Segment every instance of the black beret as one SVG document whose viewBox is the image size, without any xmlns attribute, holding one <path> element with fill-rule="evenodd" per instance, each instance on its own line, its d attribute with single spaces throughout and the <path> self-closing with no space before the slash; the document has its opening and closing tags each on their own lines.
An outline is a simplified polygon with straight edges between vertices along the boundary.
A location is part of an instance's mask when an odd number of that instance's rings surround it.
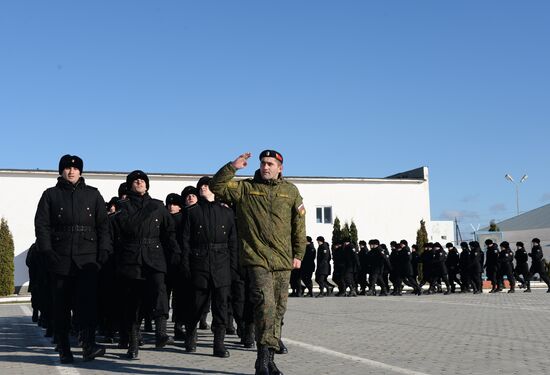
<svg viewBox="0 0 550 375">
<path fill-rule="evenodd" d="M 212 178 L 207 176 L 202 176 L 197 183 L 196 187 L 199 191 L 203 185 L 209 185 L 210 182 Z"/>
<path fill-rule="evenodd" d="M 126 176 L 126 183 L 128 187 L 131 187 L 132 183 L 137 179 L 141 179 L 145 181 L 147 190 L 149 190 L 149 179 L 146 173 L 140 170 L 135 170 Z"/>
<path fill-rule="evenodd" d="M 323 236 L 318 236 L 316 240 L 321 242 L 325 242 L 325 240 Z"/>
<path fill-rule="evenodd" d="M 165 203 L 167 207 L 169 204 L 176 205 L 177 205 L 181 207 L 183 206 L 181 197 L 179 194 L 173 193 L 171 193 L 167 195 Z"/>
<path fill-rule="evenodd" d="M 192 194 L 196 196 L 197 198 L 199 197 L 199 193 L 197 189 L 193 186 L 188 186 L 184 188 L 181 193 L 182 200 L 183 200 L 184 202 L 188 195 Z"/>
<path fill-rule="evenodd" d="M 282 165 L 283 161 L 283 156 L 278 152 L 274 150 L 265 150 L 260 153 L 259 158 L 260 160 L 265 157 L 272 157 L 278 160 Z"/>
<path fill-rule="evenodd" d="M 67 168 L 74 167 L 79 170 L 82 175 L 83 169 L 83 162 L 81 158 L 75 155 L 65 154 L 67 155 L 62 156 L 59 162 L 59 174 L 61 175 L 64 169 Z"/>
<path fill-rule="evenodd" d="M 540 239 L 536 238 L 533 238 L 531 242 L 534 243 L 540 244 Z"/>
<path fill-rule="evenodd" d="M 126 182 L 124 182 L 120 184 L 118 190 L 118 195 L 120 199 L 123 196 L 121 195 L 126 195 L 128 192 L 128 186 Z"/>
</svg>

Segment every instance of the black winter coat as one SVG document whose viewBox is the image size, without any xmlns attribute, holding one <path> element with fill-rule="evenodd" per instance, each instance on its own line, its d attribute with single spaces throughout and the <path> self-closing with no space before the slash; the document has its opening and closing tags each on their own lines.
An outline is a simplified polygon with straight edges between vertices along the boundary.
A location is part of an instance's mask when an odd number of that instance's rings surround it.
<svg viewBox="0 0 550 375">
<path fill-rule="evenodd" d="M 446 264 L 448 270 L 456 273 L 459 272 L 460 268 L 460 256 L 457 249 L 453 247 L 449 251 L 447 255 Z"/>
<path fill-rule="evenodd" d="M 196 204 L 184 209 L 182 222 L 183 236 L 183 258 L 184 268 L 190 270 L 191 282 L 197 288 L 208 289 L 210 279 L 215 288 L 231 285 L 232 273 L 238 273 L 237 254 L 237 236 L 234 215 L 233 211 L 217 202 L 209 202 L 202 199 Z"/>
<path fill-rule="evenodd" d="M 509 275 L 513 274 L 513 263 L 514 255 L 512 250 L 510 249 L 503 249 L 499 252 L 498 257 L 498 259 L 500 270 L 502 274 Z"/>
<path fill-rule="evenodd" d="M 331 267 L 330 263 L 331 259 L 331 253 L 329 247 L 327 243 L 323 243 L 318 246 L 317 252 L 317 258 L 316 275 L 331 275 Z"/>
<path fill-rule="evenodd" d="M 470 253 L 470 259 L 469 268 L 472 273 L 475 274 L 481 273 L 482 271 L 483 258 L 483 254 L 482 250 L 478 247 L 472 247 Z"/>
<path fill-rule="evenodd" d="M 79 268 L 89 265 L 95 265 L 99 267 L 98 257 L 107 258 L 112 251 L 112 244 L 109 229 L 109 223 L 104 201 L 97 188 L 86 185 L 83 177 L 74 185 L 60 176 L 56 186 L 45 190 L 40 199 L 35 217 L 35 228 L 38 250 L 47 256 L 48 262 L 48 267 L 51 272 L 61 275 L 70 275 L 72 262 Z"/>
<path fill-rule="evenodd" d="M 437 248 L 439 249 L 434 249 L 433 253 L 432 276 L 439 277 L 441 277 L 445 275 L 448 275 L 448 271 L 446 265 L 446 256 L 447 258 L 446 252 L 441 248 Z"/>
<path fill-rule="evenodd" d="M 311 274 L 313 274 L 315 270 L 315 266 L 316 250 L 313 244 L 311 243 L 306 245 L 306 248 L 304 256 L 301 263 L 301 267 L 300 270 L 302 275 L 305 275 L 311 277 Z"/>
<path fill-rule="evenodd" d="M 534 246 L 533 246 L 530 254 L 528 256 L 532 258 L 532 262 L 531 266 L 530 271 L 531 274 L 540 273 L 546 272 L 544 266 L 542 259 L 543 259 L 543 253 L 542 249 L 540 245 L 536 245 Z"/>
<path fill-rule="evenodd" d="M 162 201 L 151 198 L 148 193 L 142 196 L 129 192 L 127 199 L 119 201 L 120 209 L 115 218 L 114 228 L 119 232 L 114 236 L 120 238 L 120 246 L 116 249 L 119 253 L 115 255 L 117 272 L 130 279 L 140 279 L 144 277 L 143 266 L 147 266 L 158 272 L 167 273 L 167 262 L 176 263 L 181 256 L 181 252 L 176 239 L 175 224 L 171 216 L 165 207 Z M 170 259 L 166 259 L 166 254 L 170 254 Z"/>
<path fill-rule="evenodd" d="M 527 251 L 523 248 L 518 248 L 515 253 L 514 257 L 516 261 L 516 271 L 520 274 L 526 275 L 527 274 L 529 270 L 528 261 L 528 256 Z"/>
<path fill-rule="evenodd" d="M 409 277 L 413 275 L 413 271 L 411 263 L 410 247 L 406 246 L 398 250 L 397 260 L 398 262 L 398 272 L 401 277 Z"/>
</svg>

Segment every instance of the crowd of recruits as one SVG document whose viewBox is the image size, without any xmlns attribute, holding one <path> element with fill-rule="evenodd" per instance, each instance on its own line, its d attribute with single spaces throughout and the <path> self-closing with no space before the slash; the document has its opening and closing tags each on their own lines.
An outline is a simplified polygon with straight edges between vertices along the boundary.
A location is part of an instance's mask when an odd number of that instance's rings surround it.
<svg viewBox="0 0 550 375">
<path fill-rule="evenodd" d="M 165 204 L 149 196 L 149 178 L 141 169 L 131 172 L 119 189 L 119 195 L 106 204 L 97 189 L 86 184 L 82 176 L 83 162 L 77 155 L 64 155 L 59 162 L 59 176 L 56 186 L 45 190 L 38 204 L 35 220 L 36 241 L 29 251 L 27 259 L 31 281 L 33 320 L 47 329 L 46 335 L 53 335 L 61 363 L 74 362 L 69 337 L 72 328 L 78 335 L 85 362 L 105 354 L 105 348 L 95 342 L 98 326 L 108 342 L 113 342 L 115 331 L 119 333 L 118 348 L 128 348 L 127 359 L 137 359 L 141 340 L 140 328 L 143 321 L 155 321 L 155 346 L 160 349 L 174 341 L 167 333 L 167 320 L 171 300 L 176 338 L 184 338 L 187 352 L 196 352 L 197 325 L 212 306 L 213 356 L 226 358 L 230 355 L 224 344 L 225 333 L 234 333 L 233 318 L 243 346 L 249 348 L 257 344 L 256 374 L 283 375 L 274 363 L 274 353 L 285 354 L 287 350 L 280 338 L 286 301 L 290 269 L 299 268 L 305 245 L 305 209 L 297 188 L 282 178 L 282 156 L 274 150 L 265 150 L 260 155 L 260 168 L 253 179 L 232 181 L 236 171 L 245 167 L 251 154 L 245 153 L 222 167 L 214 177 L 202 177 L 195 187 L 187 186 L 180 196 L 174 193 L 167 195 Z M 278 233 L 288 233 L 284 241 L 270 242 L 270 248 L 261 248 L 266 235 L 262 227 Z M 234 211 L 228 204 L 217 201 L 209 186 L 211 181 L 227 202 L 237 202 L 240 221 L 236 221 Z M 239 252 L 237 238 L 237 222 L 242 236 L 248 240 Z M 262 238 L 250 234 L 251 225 L 256 225 Z M 274 222 L 268 210 L 275 210 L 279 221 Z M 266 251 L 271 255 L 267 264 L 261 263 Z M 270 197 L 270 201 L 258 200 L 255 196 Z M 254 194 L 241 194 L 249 188 Z"/>
<path fill-rule="evenodd" d="M 392 241 L 389 248 L 375 239 L 368 242 L 360 241 L 358 247 L 346 239 L 341 243 L 333 245 L 331 250 L 323 237 L 319 236 L 317 240 L 318 246 L 316 250 L 309 236 L 301 270 L 294 270 L 291 275 L 291 297 L 305 296 L 314 297 L 311 278 L 314 272 L 320 291 L 315 297 L 324 297 L 332 294 L 335 286 L 328 281 L 331 271 L 331 258 L 334 265 L 332 277 L 338 288 L 337 296 L 377 295 L 384 296 L 390 294 L 390 281 L 393 288 L 391 295 L 402 295 L 403 285 L 409 286 L 416 295 L 443 292 L 440 284 L 444 283 L 446 287 L 444 294 L 455 293 L 458 284 L 462 293 L 483 293 L 482 277 L 484 269 L 487 278 L 491 283 L 490 294 L 504 290 L 504 276 L 509 282 L 508 293 L 515 293 L 517 280 L 525 292 L 531 292 L 530 280 L 537 273 L 546 284 L 550 293 L 550 279 L 544 265 L 542 249 L 538 238 L 532 239 L 530 253 L 525 248 L 523 242 L 517 242 L 515 253 L 506 240 L 497 245 L 490 238 L 485 241 L 485 253 L 477 241 L 460 243 L 461 252 L 451 243 L 446 243 L 445 248 L 439 243 L 425 243 L 422 253 L 418 251 L 418 245 L 413 245 L 410 249 L 406 240 Z M 428 284 L 427 291 L 421 288 Z M 531 265 L 527 262 L 531 257 Z"/>
</svg>

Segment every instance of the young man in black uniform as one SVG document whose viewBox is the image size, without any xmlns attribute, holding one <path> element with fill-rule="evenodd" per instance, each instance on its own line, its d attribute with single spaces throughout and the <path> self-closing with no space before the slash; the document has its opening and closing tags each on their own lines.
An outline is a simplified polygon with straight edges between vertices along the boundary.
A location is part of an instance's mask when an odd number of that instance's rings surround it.
<svg viewBox="0 0 550 375">
<path fill-rule="evenodd" d="M 116 257 L 116 268 L 122 282 L 124 303 L 124 320 L 129 337 L 128 359 L 138 359 L 138 342 L 140 319 L 140 310 L 145 308 L 148 301 L 152 304 L 152 314 L 155 320 L 155 347 L 161 348 L 173 341 L 167 334 L 167 320 L 169 312 L 165 278 L 169 264 L 174 265 L 181 264 L 181 252 L 176 239 L 175 223 L 161 200 L 152 199 L 148 193 L 149 187 L 149 178 L 142 170 L 135 170 L 127 176 L 126 181 L 128 188 L 127 198 L 119 201 L 120 210 L 115 219 L 115 225 L 120 242 L 120 252 Z"/>
<path fill-rule="evenodd" d="M 542 260 L 544 256 L 542 249 L 540 245 L 540 241 L 537 237 L 532 240 L 532 248 L 529 257 L 531 257 L 532 261 L 529 273 L 530 273 L 530 279 L 534 274 L 538 273 L 541 279 L 545 282 L 548 287 L 547 293 L 550 293 L 550 279 L 547 273 L 546 273 L 544 265 Z M 530 283 L 528 283 L 528 287 L 530 290 Z"/>
<path fill-rule="evenodd" d="M 228 319 L 228 306 L 231 284 L 231 273 L 237 271 L 237 235 L 233 211 L 214 200 L 214 195 L 209 188 L 210 177 L 204 177 L 199 180 L 198 187 L 201 197 L 198 203 L 184 210 L 183 219 L 183 234 L 184 268 L 190 270 L 190 279 L 194 289 L 193 312 L 187 330 L 186 350 L 192 352 L 196 350 L 196 328 L 202 314 L 208 308 L 209 296 L 212 296 L 212 310 L 214 339 L 213 352 L 214 356 L 225 358 L 231 356 L 225 347 L 224 341 Z"/>
<path fill-rule="evenodd" d="M 95 343 L 95 330 L 97 322 L 97 294 L 98 272 L 101 265 L 106 262 L 112 250 L 112 244 L 109 232 L 109 224 L 104 200 L 97 189 L 87 185 L 81 175 L 83 168 L 83 160 L 75 155 L 64 155 L 59 162 L 59 176 L 56 186 L 48 189 L 44 192 L 39 202 L 35 218 L 35 226 L 38 249 L 47 259 L 46 267 L 52 276 L 53 296 L 53 320 L 61 363 L 72 363 L 73 359 L 69 341 L 69 333 L 71 318 L 71 307 L 74 301 L 75 312 L 83 343 L 83 359 L 88 361 L 104 354 L 106 350 Z"/>
</svg>

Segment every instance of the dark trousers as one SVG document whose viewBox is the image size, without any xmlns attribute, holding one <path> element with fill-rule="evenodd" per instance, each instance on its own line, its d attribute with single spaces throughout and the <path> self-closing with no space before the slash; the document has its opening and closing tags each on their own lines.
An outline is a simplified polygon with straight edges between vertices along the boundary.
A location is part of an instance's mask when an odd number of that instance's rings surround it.
<svg viewBox="0 0 550 375">
<path fill-rule="evenodd" d="M 231 289 L 230 285 L 215 288 L 213 285 L 209 285 L 209 288 L 203 289 L 195 288 L 193 293 L 194 295 L 191 321 L 190 324 L 191 329 L 193 329 L 201 319 L 202 315 L 206 314 L 211 304 L 212 312 L 212 328 L 226 328 L 228 320 L 228 309 L 229 297 Z"/>
<path fill-rule="evenodd" d="M 327 282 L 326 281 L 326 277 L 327 279 L 328 275 L 320 274 L 316 274 L 315 280 L 319 287 L 321 295 L 324 291 L 327 292 L 328 292 L 328 288 L 329 286 Z"/>
<path fill-rule="evenodd" d="M 492 288 L 495 289 L 498 287 L 498 267 L 495 265 L 487 265 L 486 269 L 486 273 L 487 279 L 491 281 Z"/>
<path fill-rule="evenodd" d="M 145 279 L 133 279 L 123 278 L 123 293 L 122 297 L 124 300 L 124 322 L 128 331 L 133 324 L 139 324 L 142 316 L 141 311 L 151 311 L 152 318 L 164 317 L 168 317 L 168 302 L 166 294 L 165 274 L 161 272 L 154 272 L 151 270 L 143 273 Z"/>
<path fill-rule="evenodd" d="M 544 270 L 541 265 L 541 267 L 532 267 L 530 268 L 529 277 L 528 288 L 530 288 L 530 281 L 533 275 L 537 273 L 539 274 L 541 279 L 546 283 L 549 289 L 550 289 L 550 279 L 548 275 Z"/>
<path fill-rule="evenodd" d="M 313 285 L 312 278 L 313 272 L 302 272 L 301 275 L 301 280 L 302 282 L 311 294 L 313 291 Z"/>
<path fill-rule="evenodd" d="M 450 268 L 449 267 L 448 277 L 449 275 L 449 280 L 451 288 L 451 291 L 455 292 L 455 283 L 457 283 L 460 287 L 462 284 L 460 280 L 459 280 L 457 276 L 458 274 L 458 270 Z"/>
<path fill-rule="evenodd" d="M 231 284 L 228 308 L 228 323 L 231 323 L 234 319 L 239 327 L 243 322 L 244 309 L 245 301 L 245 284 L 243 280 L 239 279 L 237 280 L 233 280 Z"/>
<path fill-rule="evenodd" d="M 385 284 L 383 279 L 382 274 L 380 271 L 376 272 L 377 271 L 373 271 L 369 276 L 369 291 L 372 293 L 376 292 L 375 291 L 375 285 L 377 284 L 380 286 L 382 294 L 387 292 L 387 288 Z"/>
<path fill-rule="evenodd" d="M 97 321 L 97 286 L 98 282 L 97 269 L 95 265 L 81 269 L 75 269 L 72 275 L 68 276 L 60 275 L 53 275 L 53 314 L 54 328 L 57 334 L 62 336 L 68 334 L 71 324 L 71 309 L 74 309 L 76 322 L 80 329 L 84 329 L 95 328 Z"/>
</svg>

